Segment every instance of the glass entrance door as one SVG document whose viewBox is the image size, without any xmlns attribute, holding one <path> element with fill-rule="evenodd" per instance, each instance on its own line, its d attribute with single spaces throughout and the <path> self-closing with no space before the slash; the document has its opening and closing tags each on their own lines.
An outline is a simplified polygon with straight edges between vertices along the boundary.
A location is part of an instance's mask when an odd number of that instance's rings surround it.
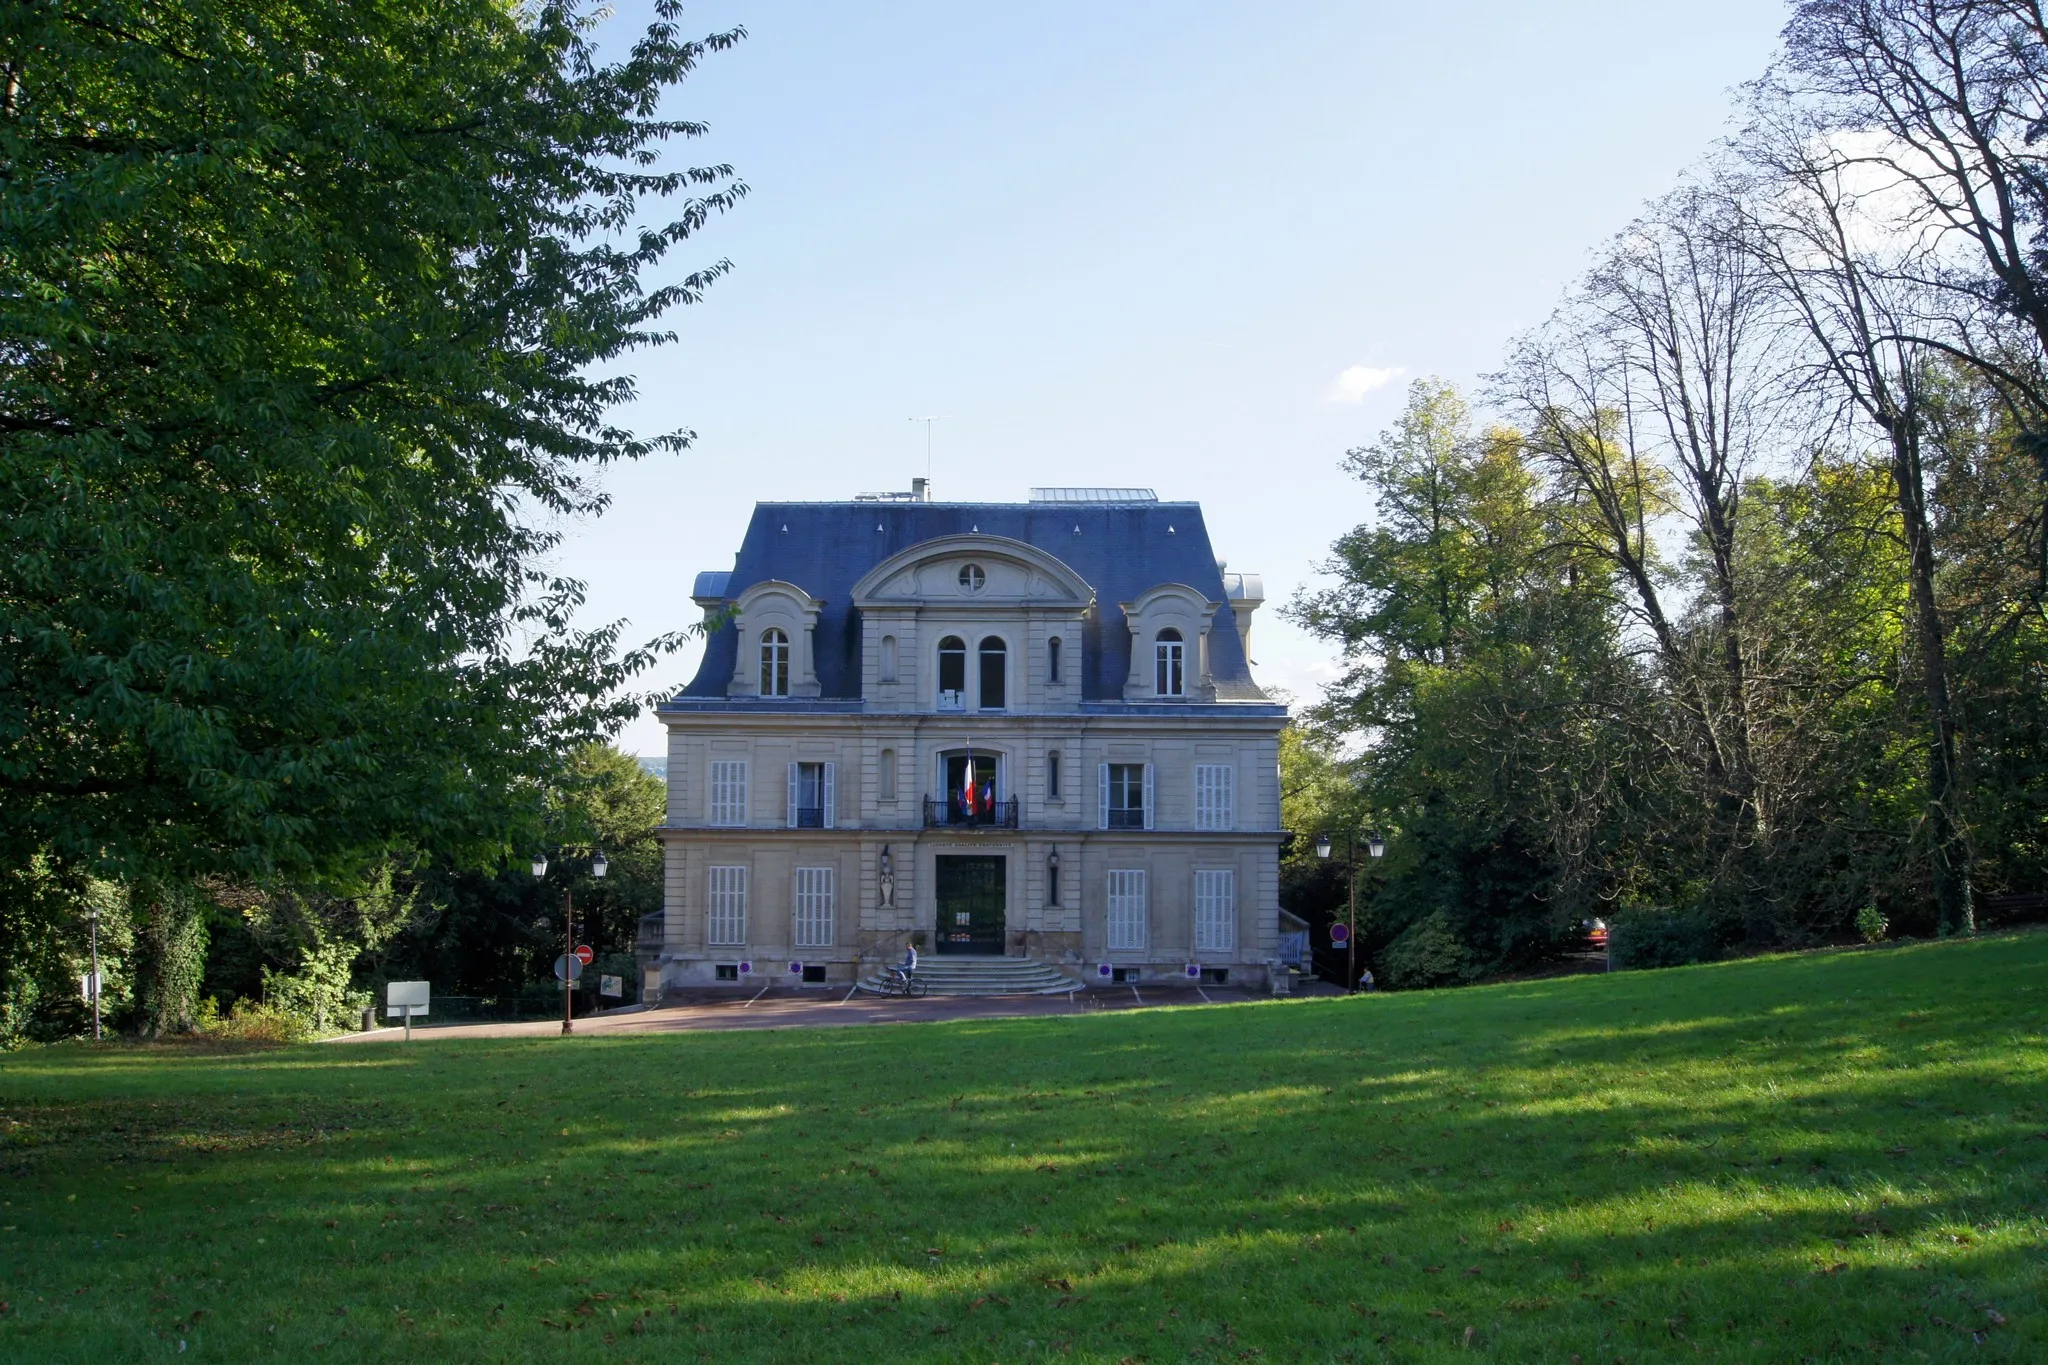
<svg viewBox="0 0 2048 1365">
<path fill-rule="evenodd" d="M 1003 951 L 1006 924 L 1005 861 L 1004 856 L 937 856 L 935 881 L 937 908 L 935 948 L 941 954 L 1000 955 Z"/>
</svg>

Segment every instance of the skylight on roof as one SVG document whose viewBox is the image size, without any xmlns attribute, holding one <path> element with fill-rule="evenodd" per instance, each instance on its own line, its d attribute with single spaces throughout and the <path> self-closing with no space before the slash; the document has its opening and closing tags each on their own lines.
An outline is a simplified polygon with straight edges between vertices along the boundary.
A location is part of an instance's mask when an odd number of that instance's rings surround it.
<svg viewBox="0 0 2048 1365">
<path fill-rule="evenodd" d="M 1156 503 L 1158 498 L 1154 490 L 1145 488 L 1068 487 L 1035 487 L 1030 490 L 1029 501 L 1033 503 Z"/>
</svg>

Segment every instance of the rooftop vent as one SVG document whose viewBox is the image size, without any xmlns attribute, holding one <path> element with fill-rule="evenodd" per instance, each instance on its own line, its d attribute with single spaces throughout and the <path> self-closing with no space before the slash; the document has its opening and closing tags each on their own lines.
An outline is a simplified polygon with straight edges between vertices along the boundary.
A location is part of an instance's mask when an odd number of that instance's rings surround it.
<svg viewBox="0 0 2048 1365">
<path fill-rule="evenodd" d="M 912 488 L 907 492 L 868 492 L 856 494 L 854 501 L 865 502 L 923 503 L 930 500 L 930 481 L 924 477 L 914 477 L 912 481 Z"/>
<path fill-rule="evenodd" d="M 1154 490 L 1146 488 L 1056 487 L 1035 487 L 1030 490 L 1029 501 L 1033 503 L 1105 503 L 1109 504 L 1156 503 L 1158 498 Z"/>
</svg>

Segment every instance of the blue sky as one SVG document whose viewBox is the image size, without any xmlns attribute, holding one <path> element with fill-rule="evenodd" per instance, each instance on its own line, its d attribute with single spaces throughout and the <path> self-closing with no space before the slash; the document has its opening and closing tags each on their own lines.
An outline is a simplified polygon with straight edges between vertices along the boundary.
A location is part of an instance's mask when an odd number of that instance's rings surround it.
<svg viewBox="0 0 2048 1365">
<path fill-rule="evenodd" d="M 632 359 L 642 396 L 625 416 L 640 429 L 694 428 L 695 451 L 610 471 L 611 512 L 570 529 L 553 566 L 588 581 L 590 620 L 625 618 L 635 641 L 695 621 L 688 585 L 698 569 L 729 568 L 753 502 L 901 488 L 925 469 L 925 428 L 908 418 L 937 413 L 932 474 L 942 499 L 1019 500 L 1033 484 L 1139 485 L 1204 504 L 1212 540 L 1234 569 L 1263 573 L 1270 602 L 1253 627 L 1258 677 L 1308 700 L 1335 671 L 1330 649 L 1276 619 L 1334 539 L 1369 513 L 1364 491 L 1337 468 L 1346 449 L 1370 441 L 1398 409 L 1406 380 L 1431 373 L 1467 385 L 1497 365 L 1505 339 L 1540 319 L 1593 250 L 1726 130 L 1732 87 L 1762 71 L 1785 13 L 1781 0 L 1587 0 L 1549 4 L 1224 3 L 834 4 L 723 0 L 686 11 L 692 31 L 745 24 L 749 40 L 707 64 L 674 98 L 672 113 L 709 121 L 713 133 L 675 156 L 732 163 L 753 189 L 743 207 L 682 250 L 679 267 L 727 256 L 736 268 L 701 304 L 674 314 L 678 343 Z M 645 716 L 620 737 L 628 752 L 662 753 L 661 729 Z M 615 42 L 638 30 L 649 6 L 628 1 L 602 29 Z M 657 681 L 679 684 L 694 670 L 695 651 L 666 664 Z"/>
</svg>

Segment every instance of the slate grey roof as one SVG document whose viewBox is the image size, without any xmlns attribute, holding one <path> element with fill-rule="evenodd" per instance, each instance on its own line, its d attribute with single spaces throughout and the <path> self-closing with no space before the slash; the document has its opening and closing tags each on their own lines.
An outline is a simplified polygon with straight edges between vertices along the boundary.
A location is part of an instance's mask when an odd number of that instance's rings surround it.
<svg viewBox="0 0 2048 1365">
<path fill-rule="evenodd" d="M 1024 541 L 1062 560 L 1096 590 L 1096 609 L 1082 636 L 1082 700 L 1120 701 L 1130 650 L 1130 632 L 1119 604 L 1165 583 L 1183 583 L 1223 604 L 1210 626 L 1210 659 L 1219 701 L 1267 702 L 1254 683 L 1227 603 L 1228 595 L 1198 504 L 915 503 L 849 502 L 758 503 L 723 590 L 728 602 L 756 583 L 772 579 L 793 583 L 824 603 L 813 638 L 822 700 L 859 698 L 861 625 L 850 592 L 866 571 L 899 550 L 943 536 L 978 533 Z M 725 698 L 737 654 L 736 628 L 729 621 L 711 636 L 697 674 L 676 700 Z M 695 582 L 700 592 L 715 575 L 701 573 Z"/>
</svg>

